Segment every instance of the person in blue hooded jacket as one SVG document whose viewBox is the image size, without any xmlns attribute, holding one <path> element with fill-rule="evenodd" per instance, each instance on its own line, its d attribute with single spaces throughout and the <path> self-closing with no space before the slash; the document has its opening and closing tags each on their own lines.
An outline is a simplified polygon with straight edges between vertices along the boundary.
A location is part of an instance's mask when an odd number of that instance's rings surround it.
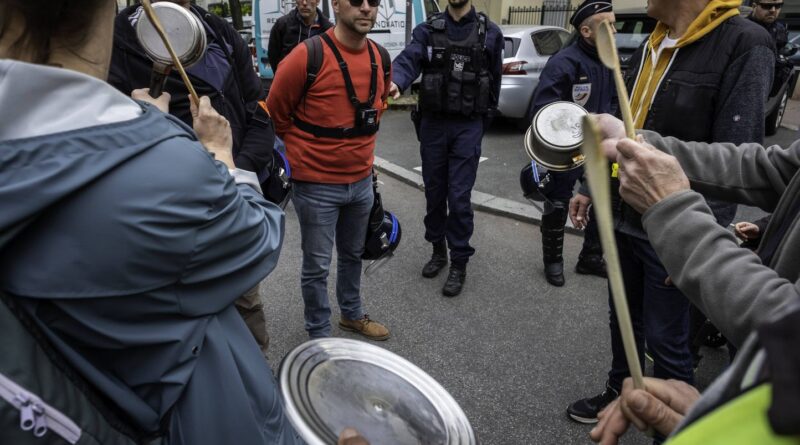
<svg viewBox="0 0 800 445">
<path fill-rule="evenodd" d="M 234 168 L 229 123 L 215 112 L 205 96 L 193 114 L 196 134 L 188 126 L 153 106 L 132 100 L 105 83 L 110 60 L 115 2 L 108 0 L 0 0 L 0 101 L 0 113 L 0 289 L 19 303 L 70 365 L 123 412 L 140 431 L 163 436 L 166 444 L 301 444 L 285 415 L 272 371 L 232 303 L 274 269 L 278 259 L 284 232 L 284 212 L 263 198 L 254 173 Z M 164 108 L 169 99 L 165 94 L 158 103 Z"/>
<path fill-rule="evenodd" d="M 618 107 L 618 100 L 612 72 L 600 62 L 595 44 L 598 26 L 604 21 L 608 21 L 613 25 L 615 18 L 610 0 L 585 0 L 572 15 L 570 22 L 575 28 L 571 43 L 549 59 L 540 75 L 528 115 L 530 121 L 541 108 L 556 101 L 567 101 L 576 103 L 592 113 L 614 113 Z M 583 167 L 566 172 L 550 171 L 550 177 L 554 184 L 546 197 L 541 226 L 545 278 L 552 285 L 562 287 L 565 283 L 563 268 L 563 241 L 569 201 L 572 197 L 575 182 L 582 177 Z M 586 228 L 584 242 L 576 267 L 576 273 L 606 276 L 605 266 L 596 225 L 591 218 Z"/>
</svg>

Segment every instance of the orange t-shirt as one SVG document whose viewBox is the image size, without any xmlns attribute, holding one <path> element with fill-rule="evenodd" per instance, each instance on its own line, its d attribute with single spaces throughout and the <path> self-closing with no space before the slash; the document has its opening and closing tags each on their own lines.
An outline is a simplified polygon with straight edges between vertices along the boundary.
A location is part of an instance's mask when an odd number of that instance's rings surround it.
<svg viewBox="0 0 800 445">
<path fill-rule="evenodd" d="M 334 54 L 323 40 L 323 61 L 316 79 L 305 95 L 301 97 L 307 74 L 307 48 L 305 44 L 298 45 L 281 61 L 279 70 L 271 86 L 267 103 L 278 135 L 284 140 L 288 160 L 292 169 L 292 177 L 297 180 L 320 183 L 345 184 L 356 182 L 370 175 L 373 163 L 376 135 L 339 139 L 315 136 L 299 129 L 292 121 L 292 115 L 317 126 L 335 128 L 353 128 L 355 119 L 355 108 L 347 96 L 344 79 Z M 337 40 L 333 28 L 327 31 L 346 63 L 359 101 L 367 101 L 369 94 L 371 68 L 367 45 L 357 51 L 346 47 Z M 375 43 L 368 41 L 372 46 L 378 67 L 376 97 L 373 105 L 378 111 L 380 120 L 388 89 L 385 84 L 380 56 Z"/>
</svg>

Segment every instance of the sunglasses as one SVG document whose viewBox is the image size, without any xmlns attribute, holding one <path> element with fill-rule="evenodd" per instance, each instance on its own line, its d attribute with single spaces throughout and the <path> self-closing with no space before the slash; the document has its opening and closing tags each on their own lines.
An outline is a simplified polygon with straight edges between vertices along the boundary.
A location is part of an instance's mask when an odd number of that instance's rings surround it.
<svg viewBox="0 0 800 445">
<path fill-rule="evenodd" d="M 364 1 L 365 0 L 348 0 L 351 6 L 356 8 L 361 7 Z M 366 0 L 369 6 L 374 8 L 379 6 L 381 2 L 381 0 Z"/>
<path fill-rule="evenodd" d="M 762 9 L 767 10 L 775 9 L 778 10 L 782 8 L 783 4 L 784 3 L 771 3 L 769 4 L 761 3 L 756 4 Z"/>
</svg>

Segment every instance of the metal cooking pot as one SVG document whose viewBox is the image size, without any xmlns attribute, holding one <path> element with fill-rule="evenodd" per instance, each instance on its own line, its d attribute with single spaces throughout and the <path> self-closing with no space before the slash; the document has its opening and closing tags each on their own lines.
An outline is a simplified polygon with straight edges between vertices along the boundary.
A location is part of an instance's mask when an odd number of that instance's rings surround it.
<svg viewBox="0 0 800 445">
<path fill-rule="evenodd" d="M 465 414 L 449 393 L 429 375 L 402 357 L 379 347 L 360 341 L 338 338 L 323 338 L 309 341 L 297 347 L 286 356 L 281 364 L 279 373 L 280 385 L 287 417 L 300 435 L 310 445 L 334 444 L 344 427 L 354 427 L 374 445 L 388 444 L 401 445 L 413 444 L 428 445 L 473 445 L 477 443 L 476 436 Z"/>
<path fill-rule="evenodd" d="M 585 162 L 580 150 L 583 140 L 582 118 L 589 113 L 582 107 L 572 102 L 560 101 L 549 104 L 538 111 L 526 133 L 524 141 L 525 149 L 531 159 L 551 170 L 558 171 L 564 171 L 571 170 L 580 166 Z"/>
<path fill-rule="evenodd" d="M 184 68 L 190 67 L 202 59 L 205 53 L 207 43 L 205 29 L 199 18 L 186 9 L 173 3 L 167 2 L 159 2 L 152 5 L 153 9 L 161 24 L 173 49 Z M 151 80 L 150 91 L 151 96 L 158 97 L 163 89 L 164 82 L 173 64 L 172 58 L 158 33 L 143 10 L 136 24 L 136 33 L 139 41 L 148 57 L 153 61 L 153 76 Z"/>
</svg>

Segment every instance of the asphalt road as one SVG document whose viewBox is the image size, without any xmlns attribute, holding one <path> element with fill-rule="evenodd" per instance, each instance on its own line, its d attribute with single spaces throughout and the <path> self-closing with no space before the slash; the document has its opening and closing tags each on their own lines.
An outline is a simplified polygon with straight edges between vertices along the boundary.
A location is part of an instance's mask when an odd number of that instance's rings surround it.
<svg viewBox="0 0 800 445">
<path fill-rule="evenodd" d="M 587 444 L 590 426 L 573 423 L 565 416 L 565 408 L 572 401 L 601 391 L 610 361 L 606 280 L 574 274 L 573 269 L 582 238 L 568 234 L 565 240 L 566 286 L 558 289 L 546 284 L 541 271 L 540 236 L 536 226 L 476 211 L 473 244 L 477 250 L 469 265 L 465 290 L 458 298 L 445 298 L 439 293 L 445 276 L 424 280 L 419 272 L 430 254 L 430 245 L 423 240 L 424 197 L 420 190 L 383 175 L 381 188 L 386 208 L 397 214 L 402 223 L 402 242 L 394 258 L 381 269 L 364 278 L 362 289 L 369 316 L 388 325 L 393 337 L 379 345 L 404 357 L 430 374 L 450 392 L 464 410 L 484 445 L 528 444 Z M 307 339 L 303 326 L 303 307 L 299 285 L 299 230 L 291 203 L 287 209 L 286 237 L 279 265 L 262 286 L 271 335 L 269 358 L 275 370 L 287 352 Z M 724 367 L 727 355 L 725 349 L 703 351 L 706 357 L 697 377 L 701 388 L 706 386 Z M 333 336 L 359 338 L 336 327 L 338 312 L 333 301 Z M 652 442 L 634 430 L 624 444 L 646 444 Z M 332 295 L 335 283 L 333 271 L 328 286 Z M 384 125 L 386 133 L 393 127 Z"/>
</svg>

